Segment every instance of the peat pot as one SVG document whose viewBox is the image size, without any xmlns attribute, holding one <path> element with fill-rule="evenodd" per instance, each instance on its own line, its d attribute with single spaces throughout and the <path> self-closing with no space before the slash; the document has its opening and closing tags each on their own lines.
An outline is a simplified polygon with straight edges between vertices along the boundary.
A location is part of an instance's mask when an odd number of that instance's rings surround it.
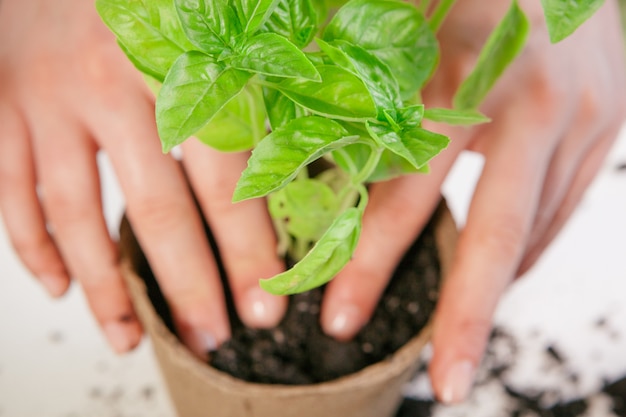
<svg viewBox="0 0 626 417">
<path fill-rule="evenodd" d="M 154 350 L 171 398 L 180 417 L 390 417 L 394 415 L 402 399 L 402 387 L 416 372 L 420 353 L 431 336 L 431 325 L 427 324 L 420 332 L 388 359 L 365 368 L 358 372 L 332 381 L 309 385 L 292 386 L 251 383 L 237 379 L 208 365 L 195 357 L 183 346 L 158 314 L 149 296 L 146 284 L 136 271 L 140 264 L 145 261 L 128 223 L 123 221 L 120 232 L 123 270 L 135 307 L 145 329 L 151 338 Z M 433 217 L 442 278 L 447 273 L 456 242 L 457 230 L 449 210 L 442 204 Z"/>
</svg>

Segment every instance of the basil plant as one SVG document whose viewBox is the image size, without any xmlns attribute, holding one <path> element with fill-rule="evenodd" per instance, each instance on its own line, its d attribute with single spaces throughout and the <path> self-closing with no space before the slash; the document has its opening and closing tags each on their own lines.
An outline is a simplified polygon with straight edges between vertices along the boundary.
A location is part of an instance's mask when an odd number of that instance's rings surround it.
<svg viewBox="0 0 626 417">
<path fill-rule="evenodd" d="M 266 196 L 279 240 L 279 250 L 298 261 L 290 270 L 261 282 L 262 287 L 273 294 L 291 294 L 317 287 L 331 280 L 351 258 L 359 239 L 362 217 L 368 201 L 367 184 L 411 173 L 428 173 L 428 162 L 448 146 L 449 138 L 423 128 L 423 119 L 463 126 L 489 121 L 476 109 L 494 83 L 523 47 L 530 25 L 515 0 L 487 41 L 472 72 L 456 92 L 453 109 L 425 108 L 419 93 L 437 68 L 440 48 L 435 34 L 455 0 L 441 0 L 434 4 L 427 0 L 417 4 L 396 0 L 96 0 L 97 10 L 133 64 L 159 86 L 155 116 L 164 153 L 193 136 L 221 152 L 253 151 L 234 191 L 233 202 Z M 543 0 L 552 39 L 556 42 L 569 34 L 602 3 L 598 1 Z M 322 161 L 325 168 L 314 176 L 309 164 Z"/>
</svg>

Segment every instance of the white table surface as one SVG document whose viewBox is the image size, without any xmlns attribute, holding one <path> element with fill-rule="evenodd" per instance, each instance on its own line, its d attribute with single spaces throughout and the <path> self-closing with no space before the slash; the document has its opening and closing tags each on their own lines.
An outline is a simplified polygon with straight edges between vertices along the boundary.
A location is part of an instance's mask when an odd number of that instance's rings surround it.
<svg viewBox="0 0 626 417">
<path fill-rule="evenodd" d="M 626 171 L 617 171 L 617 165 L 626 162 L 626 134 L 622 134 L 572 219 L 535 268 L 512 287 L 503 300 L 496 316 L 496 321 L 514 335 L 520 344 L 519 364 L 511 373 L 512 383 L 519 387 L 550 388 L 559 387 L 566 398 L 592 394 L 600 385 L 602 378 L 615 378 L 626 373 Z M 109 351 L 87 308 L 79 287 L 75 286 L 60 300 L 52 301 L 17 260 L 8 243 L 4 230 L 0 229 L 0 417 L 175 417 L 157 369 L 148 339 L 133 354 L 117 357 Z M 480 165 L 480 158 L 467 154 L 454 169 L 444 188 L 457 217 L 461 223 Z M 547 372 L 538 357 L 550 344 L 555 344 L 580 376 L 577 384 L 568 383 L 566 374 Z M 110 226 L 113 231 L 124 204 L 108 165 L 103 158 L 105 208 Z M 477 392 L 471 405 L 437 410 L 437 415 L 464 415 L 487 403 L 497 403 L 492 396 L 485 402 Z M 474 414 L 481 417 L 498 416 L 499 410 Z M 600 318 L 605 320 L 604 326 L 597 326 Z"/>
</svg>

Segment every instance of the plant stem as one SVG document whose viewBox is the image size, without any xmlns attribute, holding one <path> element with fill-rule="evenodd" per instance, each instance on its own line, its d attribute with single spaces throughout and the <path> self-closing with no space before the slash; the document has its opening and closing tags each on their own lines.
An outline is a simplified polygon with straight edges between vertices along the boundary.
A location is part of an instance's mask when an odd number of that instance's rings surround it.
<svg viewBox="0 0 626 417">
<path fill-rule="evenodd" d="M 429 20 L 429 26 L 432 31 L 436 33 L 442 24 L 449 12 L 453 5 L 455 4 L 456 0 L 440 0 L 435 9 L 432 15 Z"/>
<path fill-rule="evenodd" d="M 371 148 L 372 150 L 365 164 L 359 173 L 352 178 L 352 182 L 355 186 L 363 184 L 372 174 L 376 168 L 379 162 L 383 152 L 384 148 L 381 146 L 372 146 Z"/>
<path fill-rule="evenodd" d="M 307 240 L 299 238 L 295 238 L 295 243 L 292 249 L 291 255 L 294 261 L 299 261 L 306 256 L 310 249 L 310 242 Z"/>
<path fill-rule="evenodd" d="M 426 15 L 430 7 L 431 1 L 432 0 L 421 0 L 419 6 L 417 6 L 418 10 L 423 14 Z"/>
<path fill-rule="evenodd" d="M 279 257 L 283 258 L 287 253 L 290 246 L 291 240 L 289 233 L 286 228 L 285 224 L 281 221 L 277 219 L 272 218 L 273 223 L 277 238 L 277 253 Z"/>
<path fill-rule="evenodd" d="M 345 187 L 340 193 L 338 197 L 340 202 L 340 212 L 342 212 L 349 207 L 353 207 L 360 193 L 362 200 L 364 194 L 367 195 L 367 191 L 363 185 L 372 174 L 379 162 L 384 149 L 383 147 L 370 144 L 371 150 L 369 157 L 361 171 L 353 175 L 351 179 L 351 186 Z M 362 201 L 358 204 L 361 205 Z"/>
</svg>

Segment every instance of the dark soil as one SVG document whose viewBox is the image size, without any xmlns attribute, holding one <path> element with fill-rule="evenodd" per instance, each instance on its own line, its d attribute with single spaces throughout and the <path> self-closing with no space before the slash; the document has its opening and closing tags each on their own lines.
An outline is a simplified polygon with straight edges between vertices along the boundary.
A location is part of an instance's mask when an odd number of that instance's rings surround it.
<svg viewBox="0 0 626 417">
<path fill-rule="evenodd" d="M 277 328 L 269 330 L 255 330 L 244 327 L 235 314 L 232 301 L 227 291 L 232 332 L 232 339 L 210 354 L 210 364 L 216 368 L 246 381 L 273 384 L 310 384 L 331 380 L 353 373 L 390 356 L 424 327 L 434 309 L 437 300 L 440 274 L 437 251 L 432 226 L 429 226 L 406 254 L 384 294 L 372 319 L 351 342 L 339 342 L 325 335 L 319 324 L 320 303 L 323 296 L 323 288 L 292 296 L 286 316 Z M 170 329 L 174 331 L 166 304 L 146 262 L 140 272 L 148 284 L 148 293 L 158 311 Z"/>
</svg>

